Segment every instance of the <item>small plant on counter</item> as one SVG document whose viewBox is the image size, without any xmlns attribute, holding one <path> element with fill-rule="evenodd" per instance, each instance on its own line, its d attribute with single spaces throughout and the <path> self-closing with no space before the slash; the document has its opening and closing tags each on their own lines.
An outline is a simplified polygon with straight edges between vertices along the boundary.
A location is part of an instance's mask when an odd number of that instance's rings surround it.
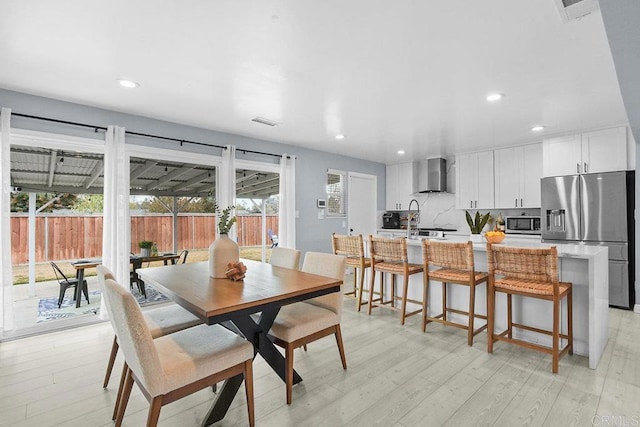
<svg viewBox="0 0 640 427">
<path fill-rule="evenodd" d="M 466 216 L 466 220 L 470 228 L 471 234 L 480 234 L 487 223 L 490 217 L 490 213 L 486 213 L 485 215 L 481 215 L 479 211 L 477 211 L 474 217 L 467 211 L 465 211 Z"/>
<path fill-rule="evenodd" d="M 151 249 L 153 245 L 153 243 L 154 242 L 150 241 L 143 240 L 138 243 L 138 246 L 142 249 Z"/>
</svg>

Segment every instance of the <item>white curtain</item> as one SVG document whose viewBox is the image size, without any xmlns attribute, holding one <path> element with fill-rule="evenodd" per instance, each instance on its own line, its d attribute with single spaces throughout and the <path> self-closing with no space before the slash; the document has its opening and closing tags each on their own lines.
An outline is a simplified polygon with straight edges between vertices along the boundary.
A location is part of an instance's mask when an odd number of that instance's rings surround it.
<svg viewBox="0 0 640 427">
<path fill-rule="evenodd" d="M 227 145 L 222 153 L 222 161 L 220 169 L 219 177 L 218 194 L 216 199 L 221 210 L 227 207 L 235 204 L 236 174 L 235 157 L 236 147 L 232 145 Z M 237 241 L 237 229 L 235 224 L 229 232 L 229 238 Z M 216 225 L 216 233 L 219 234 L 219 231 Z"/>
<path fill-rule="evenodd" d="M 104 205 L 102 263 L 113 272 L 118 282 L 128 288 L 129 281 L 130 251 L 129 184 L 130 184 L 129 159 L 125 149 L 125 129 L 117 126 L 109 126 L 105 136 L 104 173 Z"/>
<path fill-rule="evenodd" d="M 7 108 L 2 108 L 0 114 L 0 173 L 1 184 L 2 188 L 0 192 L 0 237 L 1 252 L 0 259 L 0 269 L 2 276 L 2 288 L 0 294 L 0 337 L 3 331 L 9 331 L 14 328 L 13 309 L 13 301 L 11 245 L 10 210 L 11 189 L 10 172 L 10 123 L 11 109 Z"/>
<path fill-rule="evenodd" d="M 285 154 L 282 157 L 280 163 L 280 185 L 279 192 L 280 196 L 279 209 L 279 229 L 278 231 L 279 245 L 283 247 L 292 248 L 296 248 L 296 228 L 295 213 L 296 209 L 295 204 L 295 157 Z"/>
</svg>

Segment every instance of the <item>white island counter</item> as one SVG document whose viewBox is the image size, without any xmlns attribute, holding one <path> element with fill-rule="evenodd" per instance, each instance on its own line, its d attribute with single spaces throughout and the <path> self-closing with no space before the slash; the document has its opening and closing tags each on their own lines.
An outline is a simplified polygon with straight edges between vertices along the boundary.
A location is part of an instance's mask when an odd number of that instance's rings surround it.
<svg viewBox="0 0 640 427">
<path fill-rule="evenodd" d="M 570 245 L 557 244 L 560 280 L 573 283 L 573 317 L 574 353 L 588 357 L 590 368 L 595 369 L 607 344 L 608 336 L 608 249 L 602 246 Z M 552 322 L 552 304 L 531 298 L 515 298 L 513 308 L 514 321 L 550 330 Z M 450 285 L 448 292 L 449 306 L 464 309 L 468 306 L 468 289 L 461 286 Z M 496 331 L 506 330 L 506 297 L 501 293 L 496 300 Z M 437 282 L 430 287 L 429 304 L 429 313 L 439 314 L 441 310 L 441 288 Z M 477 270 L 487 271 L 486 244 L 474 244 L 474 257 Z M 408 240 L 409 261 L 415 263 L 422 263 L 421 240 Z M 550 345 L 550 337 L 523 330 L 514 331 L 514 335 L 530 341 Z M 510 246 L 533 247 L 547 247 L 552 246 L 528 239 L 515 239 L 507 237 L 503 243 Z M 410 278 L 409 297 L 422 300 L 422 277 L 415 275 Z M 486 286 L 479 286 L 476 292 L 476 312 L 486 315 Z M 450 237 L 446 241 L 467 241 L 463 238 Z M 566 330 L 566 316 L 562 314 L 563 330 Z M 502 343 L 499 343 L 494 351 L 498 351 Z M 455 318 L 452 312 L 449 317 Z M 562 309 L 566 310 L 564 303 Z M 455 321 L 464 320 L 460 318 Z"/>
</svg>

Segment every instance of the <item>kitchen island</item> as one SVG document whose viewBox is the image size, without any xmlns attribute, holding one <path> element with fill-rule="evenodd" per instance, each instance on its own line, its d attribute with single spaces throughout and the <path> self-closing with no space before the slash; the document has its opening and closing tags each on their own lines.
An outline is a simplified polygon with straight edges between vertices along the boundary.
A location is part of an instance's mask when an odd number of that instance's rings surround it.
<svg viewBox="0 0 640 427">
<path fill-rule="evenodd" d="M 574 354 L 589 357 L 589 368 L 596 369 L 608 341 L 608 249 L 603 246 L 571 245 L 559 244 L 555 245 L 558 250 L 560 280 L 573 283 L 573 318 Z M 514 297 L 513 310 L 514 321 L 549 330 L 552 324 L 552 305 L 545 301 Z M 452 285 L 448 289 L 448 298 L 450 307 L 465 309 L 468 305 L 468 291 L 465 287 Z M 498 293 L 496 301 L 496 331 L 506 330 L 506 296 Z M 430 289 L 428 310 L 430 314 L 441 314 L 441 287 L 431 285 Z M 487 271 L 486 243 L 476 243 L 474 247 L 474 258 L 477 271 Z M 514 330 L 514 335 L 525 340 L 546 345 L 551 345 L 551 337 L 524 330 Z M 422 263 L 421 239 L 408 239 L 409 262 Z M 409 288 L 409 298 L 422 300 L 422 277 L 416 275 L 411 277 Z M 551 246 L 532 239 L 507 239 L 502 243 L 510 246 L 533 247 L 547 247 Z M 476 293 L 476 313 L 486 314 L 486 286 L 478 286 Z M 448 316 L 453 320 L 465 322 L 465 318 L 452 313 Z M 465 237 L 451 236 L 446 241 L 466 241 Z M 566 331 L 566 316 L 562 315 L 563 323 L 562 328 Z M 498 351 L 503 344 L 498 344 L 493 351 Z M 561 309 L 566 311 L 566 302 Z"/>
</svg>

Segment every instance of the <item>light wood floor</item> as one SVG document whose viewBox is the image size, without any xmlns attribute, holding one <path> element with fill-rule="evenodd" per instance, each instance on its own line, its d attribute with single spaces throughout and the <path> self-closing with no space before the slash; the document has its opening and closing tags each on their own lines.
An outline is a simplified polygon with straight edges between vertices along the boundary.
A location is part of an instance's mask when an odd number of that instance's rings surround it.
<svg viewBox="0 0 640 427">
<path fill-rule="evenodd" d="M 389 426 L 488 425 L 507 426 L 530 425 L 568 426 L 609 425 L 640 425 L 640 314 L 610 309 L 610 340 L 598 370 L 589 370 L 585 357 L 567 356 L 561 360 L 559 374 L 551 374 L 550 357 L 498 342 L 493 355 L 486 354 L 486 337 L 481 333 L 472 348 L 467 346 L 465 331 L 430 323 L 426 333 L 421 333 L 416 315 L 401 327 L 396 313 L 376 309 L 371 317 L 353 310 L 353 300 L 346 299 L 342 326 L 349 370 L 342 370 L 335 341 L 330 337 L 310 345 L 307 353 L 296 349 L 295 367 L 305 380 L 294 388 L 293 405 L 285 405 L 285 386 L 260 358 L 255 363 L 255 398 L 256 424 L 260 426 Z M 109 323 L 98 324 L 0 344 L 0 426 L 112 426 L 110 418 L 122 361 L 120 355 L 108 390 L 103 390 L 101 384 L 113 334 Z M 160 425 L 185 427 L 199 425 L 214 394 L 208 389 L 162 408 Z M 149 405 L 135 387 L 124 423 L 128 426 L 143 426 Z M 219 425 L 226 426 L 248 424 L 242 388 L 226 417 Z"/>
</svg>

